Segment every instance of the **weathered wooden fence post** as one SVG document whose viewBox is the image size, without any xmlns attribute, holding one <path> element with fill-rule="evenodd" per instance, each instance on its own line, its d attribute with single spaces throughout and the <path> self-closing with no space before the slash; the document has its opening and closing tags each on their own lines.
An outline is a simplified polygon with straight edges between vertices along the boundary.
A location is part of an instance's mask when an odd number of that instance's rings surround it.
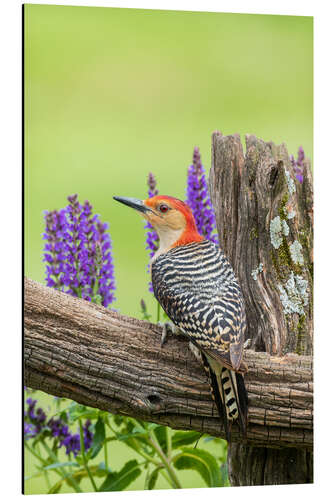
<svg viewBox="0 0 333 500">
<path fill-rule="evenodd" d="M 312 355 L 313 331 L 312 303 L 313 279 L 313 185 L 309 161 L 305 160 L 304 179 L 301 184 L 295 177 L 285 144 L 277 146 L 271 142 L 266 143 L 252 135 L 246 136 L 246 152 L 245 157 L 239 135 L 223 136 L 219 131 L 212 134 L 212 166 L 209 179 L 211 196 L 216 215 L 220 244 L 233 266 L 242 288 L 246 304 L 247 324 L 247 338 L 251 339 L 251 349 L 279 356 L 289 353 Z M 232 485 L 251 485 L 308 483 L 313 481 L 312 462 L 312 449 L 292 447 L 281 448 L 257 447 L 235 442 L 229 446 L 228 459 L 230 481 Z"/>
</svg>

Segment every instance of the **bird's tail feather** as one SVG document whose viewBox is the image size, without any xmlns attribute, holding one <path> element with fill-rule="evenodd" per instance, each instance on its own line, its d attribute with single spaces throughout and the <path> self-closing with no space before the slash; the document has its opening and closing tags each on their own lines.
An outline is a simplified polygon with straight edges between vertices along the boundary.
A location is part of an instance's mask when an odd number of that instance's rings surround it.
<svg viewBox="0 0 333 500">
<path fill-rule="evenodd" d="M 241 429 L 244 436 L 246 436 L 247 425 L 248 407 L 248 396 L 244 381 L 243 375 L 239 373 L 236 373 L 237 391 L 238 395 L 239 407 L 239 412 L 241 416 L 240 422 L 241 420 L 242 429 Z"/>
<path fill-rule="evenodd" d="M 228 420 L 232 420 L 232 421 L 237 419 L 239 414 L 238 410 L 237 397 L 237 392 L 235 389 L 235 373 L 231 371 L 226 368 L 222 367 L 221 376 L 222 392 L 223 390 L 227 413 Z"/>
<path fill-rule="evenodd" d="M 221 377 L 218 376 L 212 368 L 205 355 L 202 354 L 202 360 L 207 376 L 210 381 L 210 386 L 212 397 L 217 407 L 220 416 L 222 420 L 226 436 L 226 440 L 230 443 L 230 427 L 229 422 L 227 416 L 227 411 L 224 397 L 224 393 L 221 386 Z"/>
<path fill-rule="evenodd" d="M 248 398 L 242 374 L 227 369 L 210 357 L 197 350 L 196 356 L 200 356 L 207 375 L 210 381 L 210 385 L 212 397 L 216 404 L 219 413 L 223 423 L 227 441 L 230 442 L 231 438 L 230 430 L 233 422 L 237 420 L 243 436 L 246 436 Z"/>
<path fill-rule="evenodd" d="M 246 436 L 247 418 L 247 405 L 248 407 L 247 394 L 243 377 L 242 375 L 226 368 L 220 366 L 219 370 L 208 361 L 210 375 L 212 394 L 220 415 L 222 419 L 226 435 L 226 439 L 230 442 L 230 429 L 233 422 L 237 421 L 243 436 Z"/>
<path fill-rule="evenodd" d="M 244 437 L 246 436 L 247 422 L 247 412 L 248 402 L 247 393 L 244 382 L 243 376 L 239 373 L 234 372 L 229 370 L 226 370 L 229 376 L 232 388 L 232 394 L 231 398 L 232 404 L 230 407 L 231 410 L 229 418 L 233 420 L 237 420 L 241 431 Z"/>
</svg>

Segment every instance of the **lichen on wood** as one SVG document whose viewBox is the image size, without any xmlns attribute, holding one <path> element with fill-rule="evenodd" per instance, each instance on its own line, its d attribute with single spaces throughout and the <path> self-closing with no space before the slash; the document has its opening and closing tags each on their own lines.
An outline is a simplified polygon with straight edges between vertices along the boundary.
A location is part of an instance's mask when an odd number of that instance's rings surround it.
<svg viewBox="0 0 333 500">
<path fill-rule="evenodd" d="M 212 138 L 212 168 L 210 172 L 210 191 L 216 215 L 220 244 L 233 266 L 238 277 L 245 297 L 248 328 L 247 336 L 252 339 L 252 346 L 258 350 L 263 350 L 278 355 L 294 351 L 297 345 L 301 354 L 311 354 L 313 330 L 312 313 L 312 181 L 309 161 L 305 162 L 303 184 L 296 179 L 286 146 L 263 141 L 252 135 L 246 136 L 246 153 L 244 154 L 239 135 L 225 136 L 216 131 Z M 299 327 L 301 315 L 305 316 L 301 333 Z M 264 269 L 259 276 L 259 265 Z"/>
<path fill-rule="evenodd" d="M 312 295 L 313 291 L 313 201 L 312 178 L 309 160 L 304 161 L 303 184 L 296 179 L 286 146 L 263 141 L 252 135 L 245 136 L 246 150 L 244 155 L 239 135 L 224 136 L 219 132 L 214 132 L 212 138 L 212 167 L 210 173 L 210 192 L 216 215 L 220 244 L 231 263 L 239 280 L 245 300 L 247 321 L 247 338 L 251 339 L 251 347 L 257 351 L 263 351 L 278 356 L 294 353 L 312 355 L 313 333 Z M 312 450 L 303 452 L 295 440 L 293 449 L 273 451 L 266 447 L 253 446 L 248 443 L 232 443 L 229 449 L 229 476 L 232 484 L 277 484 L 307 482 L 312 482 Z M 298 425 L 293 418 L 292 425 Z"/>
</svg>

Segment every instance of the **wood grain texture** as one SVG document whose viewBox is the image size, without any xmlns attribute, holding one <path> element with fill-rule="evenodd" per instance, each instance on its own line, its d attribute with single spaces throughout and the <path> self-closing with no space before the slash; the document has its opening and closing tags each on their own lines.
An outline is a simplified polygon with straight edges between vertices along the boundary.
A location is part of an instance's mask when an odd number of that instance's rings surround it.
<svg viewBox="0 0 333 500">
<path fill-rule="evenodd" d="M 246 148 L 245 154 L 238 134 L 226 136 L 217 131 L 212 134 L 212 166 L 209 179 L 210 192 L 216 216 L 220 245 L 230 261 L 240 282 L 246 305 L 247 327 L 246 337 L 250 340 L 252 349 L 276 356 L 276 365 L 268 369 L 267 394 L 264 385 L 265 375 L 259 370 L 253 381 L 266 402 L 271 399 L 272 409 L 281 401 L 285 401 L 283 394 L 295 397 L 303 384 L 291 388 L 281 376 L 281 359 L 291 359 L 292 354 L 307 355 L 310 363 L 313 346 L 313 193 L 312 177 L 309 160 L 305 160 L 303 184 L 296 180 L 286 146 L 263 141 L 252 135 L 245 136 Z M 249 443 L 232 443 L 228 449 L 229 477 L 233 485 L 283 484 L 312 482 L 312 450 L 302 450 L 296 438 L 293 448 L 275 450 Z M 295 408 L 293 399 L 288 411 L 290 425 L 295 431 L 298 427 L 298 417 L 307 418 L 309 407 Z M 260 405 L 252 395 L 256 390 L 248 378 L 248 388 L 250 395 L 250 407 Z M 274 419 L 268 404 L 261 416 L 261 422 Z M 271 229 L 274 221 L 281 225 L 281 230 L 274 239 Z M 292 287 L 293 280 L 306 286 L 305 292 L 299 287 Z M 271 394 L 273 379 L 279 386 L 278 392 Z M 280 420 L 286 408 L 282 402 L 279 413 Z M 294 252 L 295 245 L 301 250 L 301 257 Z M 265 427 L 270 435 L 274 425 Z M 295 372 L 296 381 L 299 372 Z M 259 388 L 260 381 L 264 384 Z"/>
<path fill-rule="evenodd" d="M 29 387 L 105 410 L 171 426 L 176 429 L 192 429 L 220 437 L 224 436 L 221 422 L 211 396 L 204 370 L 191 353 L 185 338 L 171 336 L 165 346 L 160 347 L 161 328 L 150 323 L 121 315 L 101 307 L 52 289 L 26 278 L 24 301 L 24 338 L 25 384 Z M 249 417 L 248 442 L 258 446 L 281 447 L 297 446 L 305 450 L 312 448 L 312 357 L 293 354 L 282 357 L 271 356 L 267 353 L 251 351 L 245 352 L 245 360 L 248 365 L 245 381 L 249 396 Z M 235 443 L 241 440 L 237 426 L 233 426 L 232 439 Z"/>
<path fill-rule="evenodd" d="M 305 161 L 304 180 L 302 184 L 296 180 L 285 144 L 277 146 L 271 142 L 265 142 L 252 135 L 246 136 L 246 154 L 244 155 L 239 135 L 225 136 L 216 131 L 212 137 L 212 167 L 210 171 L 210 192 L 216 216 L 220 245 L 230 261 L 239 279 L 245 300 L 248 330 L 247 337 L 252 339 L 252 347 L 256 350 L 260 350 L 279 355 L 289 352 L 296 352 L 300 354 L 311 354 L 313 341 L 312 294 L 313 288 L 313 201 L 312 176 L 309 161 Z M 279 286 L 285 286 L 292 273 L 307 281 L 308 304 L 304 308 L 304 316 L 297 313 L 286 314 L 280 298 L 281 293 Z M 273 247 L 270 230 L 271 221 L 277 217 L 288 225 L 288 235 L 281 234 L 282 244 L 277 248 Z M 292 257 L 291 246 L 296 240 L 302 247 L 303 264 L 295 263 Z M 295 185 L 295 192 L 290 193 L 287 180 L 287 174 Z M 263 271 L 257 273 L 257 279 L 253 279 L 253 273 L 262 263 Z"/>
</svg>

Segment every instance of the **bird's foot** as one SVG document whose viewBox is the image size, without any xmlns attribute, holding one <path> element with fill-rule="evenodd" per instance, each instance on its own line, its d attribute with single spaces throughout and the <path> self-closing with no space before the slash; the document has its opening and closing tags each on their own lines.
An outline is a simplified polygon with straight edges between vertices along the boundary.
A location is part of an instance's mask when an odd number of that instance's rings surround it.
<svg viewBox="0 0 333 500">
<path fill-rule="evenodd" d="M 161 338 L 161 347 L 166 343 L 167 339 L 168 333 L 170 333 L 174 335 L 181 335 L 183 334 L 181 330 L 173 323 L 170 321 L 164 323 L 162 322 L 158 322 L 158 325 L 163 327 Z"/>
<path fill-rule="evenodd" d="M 202 357 L 201 351 L 191 342 L 189 342 L 189 347 L 191 351 L 197 360 L 198 361 L 202 363 L 203 362 Z"/>
<path fill-rule="evenodd" d="M 243 348 L 245 349 L 249 349 L 251 347 L 252 339 L 250 338 L 248 339 L 244 342 Z"/>
</svg>

